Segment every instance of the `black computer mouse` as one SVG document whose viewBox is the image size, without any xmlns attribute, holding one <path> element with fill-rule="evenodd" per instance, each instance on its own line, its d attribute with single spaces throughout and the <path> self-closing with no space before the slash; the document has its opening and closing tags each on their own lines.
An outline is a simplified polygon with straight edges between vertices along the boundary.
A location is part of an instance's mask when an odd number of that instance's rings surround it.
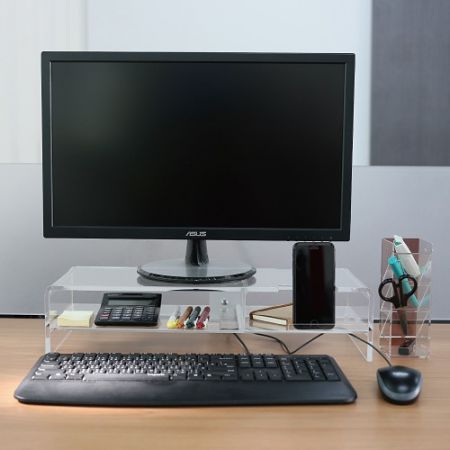
<svg viewBox="0 0 450 450">
<path fill-rule="evenodd" d="M 401 404 L 406 404 L 414 402 L 418 397 L 421 391 L 423 380 L 421 373 L 415 369 L 402 366 L 388 366 L 377 370 L 377 379 L 380 390 L 384 398 L 392 403 Z"/>
</svg>

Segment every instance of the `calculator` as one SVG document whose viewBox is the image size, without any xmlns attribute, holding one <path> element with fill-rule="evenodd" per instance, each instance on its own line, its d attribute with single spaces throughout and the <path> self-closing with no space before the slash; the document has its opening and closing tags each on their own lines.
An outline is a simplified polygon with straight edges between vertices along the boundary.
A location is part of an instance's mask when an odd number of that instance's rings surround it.
<svg viewBox="0 0 450 450">
<path fill-rule="evenodd" d="M 157 293 L 105 293 L 94 323 L 99 326 L 157 326 L 161 303 L 161 294 Z"/>
</svg>

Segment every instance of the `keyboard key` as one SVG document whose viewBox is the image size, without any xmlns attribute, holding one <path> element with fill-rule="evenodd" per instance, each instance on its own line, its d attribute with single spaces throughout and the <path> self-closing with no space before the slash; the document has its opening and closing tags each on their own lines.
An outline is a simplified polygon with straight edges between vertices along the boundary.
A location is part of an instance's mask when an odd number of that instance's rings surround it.
<svg viewBox="0 0 450 450">
<path fill-rule="evenodd" d="M 36 374 L 32 376 L 32 380 L 47 380 L 49 375 L 45 373 L 36 373 Z"/>
<path fill-rule="evenodd" d="M 251 370 L 242 370 L 244 371 L 240 371 L 239 376 L 240 374 L 240 379 L 244 381 L 254 381 L 253 371 Z"/>
<path fill-rule="evenodd" d="M 268 368 L 276 368 L 278 367 L 276 359 L 272 356 L 267 356 L 267 354 L 264 358 L 265 366 Z"/>
<path fill-rule="evenodd" d="M 68 374 L 66 379 L 69 380 L 82 380 L 84 375 L 79 373 L 75 373 L 73 374 Z"/>
<path fill-rule="evenodd" d="M 238 363 L 239 367 L 244 368 L 249 368 L 251 367 L 250 358 L 247 356 L 238 355 Z"/>
<path fill-rule="evenodd" d="M 225 381 L 238 381 L 238 375 L 233 373 L 226 373 L 222 376 L 222 380 Z"/>
<path fill-rule="evenodd" d="M 252 355 L 251 360 L 252 367 L 257 368 L 261 368 L 265 367 L 264 364 L 263 358 L 260 356 L 253 356 Z"/>
<path fill-rule="evenodd" d="M 39 367 L 38 370 L 57 369 L 59 369 L 60 365 L 58 362 L 42 362 Z"/>
<path fill-rule="evenodd" d="M 85 381 L 169 381 L 169 374 L 113 374 L 105 373 L 107 374 L 99 373 L 95 373 L 93 374 L 86 374 L 84 378 Z M 75 379 L 81 379 L 80 377 Z"/>
<path fill-rule="evenodd" d="M 267 373 L 270 381 L 282 381 L 283 377 L 282 373 L 280 369 L 269 369 L 271 370 L 267 370 Z"/>
<path fill-rule="evenodd" d="M 188 373 L 187 378 L 190 381 L 204 381 L 203 374 L 199 373 Z"/>
<path fill-rule="evenodd" d="M 211 373 L 207 373 L 205 376 L 205 380 L 210 381 L 219 381 L 221 380 L 221 376 L 218 374 Z"/>
<path fill-rule="evenodd" d="M 171 379 L 175 381 L 180 380 L 186 380 L 186 378 L 187 374 L 185 372 L 181 373 L 179 372 L 171 375 Z"/>
<path fill-rule="evenodd" d="M 61 372 L 58 372 L 50 376 L 50 380 L 64 380 L 66 379 L 66 375 L 65 374 Z"/>
<path fill-rule="evenodd" d="M 40 367 L 36 370 L 35 374 L 41 373 L 45 373 L 48 377 L 48 375 L 52 375 L 56 373 L 61 371 L 61 369 L 60 368 L 52 369 L 41 369 Z"/>
<path fill-rule="evenodd" d="M 267 374 L 265 370 L 254 370 L 254 374 L 256 382 L 257 381 L 267 381 L 268 379 Z"/>
<path fill-rule="evenodd" d="M 53 353 L 49 353 L 45 355 L 44 360 L 45 361 L 55 361 L 59 358 L 60 354 L 60 353 L 55 352 Z"/>
<path fill-rule="evenodd" d="M 287 381 L 310 381 L 313 379 L 312 378 L 308 371 L 307 371 L 303 373 L 296 373 L 292 367 L 286 366 L 282 366 L 281 370 L 282 370 L 284 377 Z"/>
</svg>

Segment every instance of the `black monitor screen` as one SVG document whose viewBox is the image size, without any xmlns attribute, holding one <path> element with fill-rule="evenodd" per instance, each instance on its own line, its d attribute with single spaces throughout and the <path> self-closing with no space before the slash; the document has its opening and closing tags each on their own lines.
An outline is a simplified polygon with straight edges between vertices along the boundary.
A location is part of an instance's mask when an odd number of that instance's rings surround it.
<svg viewBox="0 0 450 450">
<path fill-rule="evenodd" d="M 93 60 L 53 60 L 49 66 L 49 141 L 51 193 L 51 228 L 63 230 L 135 230 L 136 234 L 122 237 L 185 237 L 186 230 L 218 230 L 226 238 L 271 238 L 270 230 L 276 230 L 274 238 L 297 238 L 295 230 L 343 231 L 344 194 L 344 139 L 345 115 L 348 66 L 341 62 L 282 61 L 128 60 Z M 164 236 L 164 230 L 173 230 L 170 235 Z M 256 233 L 266 229 L 268 236 Z"/>
</svg>

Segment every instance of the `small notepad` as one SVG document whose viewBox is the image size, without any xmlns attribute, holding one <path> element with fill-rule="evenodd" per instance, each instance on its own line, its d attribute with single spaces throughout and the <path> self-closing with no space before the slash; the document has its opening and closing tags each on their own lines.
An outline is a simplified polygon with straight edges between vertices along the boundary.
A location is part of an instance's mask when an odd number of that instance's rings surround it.
<svg viewBox="0 0 450 450">
<path fill-rule="evenodd" d="M 89 327 L 92 325 L 93 311 L 82 311 L 66 310 L 57 318 L 57 322 L 58 326 L 65 327 Z"/>
<path fill-rule="evenodd" d="M 257 310 L 250 312 L 250 319 L 252 320 L 281 325 L 287 326 L 292 324 L 293 311 L 292 307 L 292 303 L 287 304 L 277 305 Z"/>
</svg>

